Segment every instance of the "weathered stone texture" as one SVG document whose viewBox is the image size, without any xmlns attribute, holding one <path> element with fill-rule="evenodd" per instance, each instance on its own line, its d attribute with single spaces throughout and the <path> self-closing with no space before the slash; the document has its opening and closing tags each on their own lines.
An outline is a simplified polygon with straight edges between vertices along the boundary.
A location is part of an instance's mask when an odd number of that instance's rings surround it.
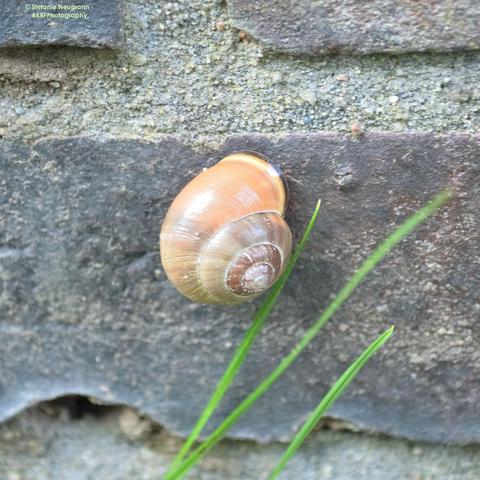
<svg viewBox="0 0 480 480">
<path fill-rule="evenodd" d="M 0 479 L 5 480 L 96 480 L 160 480 L 181 445 L 181 440 L 158 428 L 129 408 L 90 406 L 86 411 L 72 399 L 68 399 L 69 408 L 65 408 L 65 399 L 39 405 L 0 425 Z M 480 476 L 480 446 L 452 446 L 417 444 L 404 440 L 323 430 L 313 433 L 295 456 L 290 460 L 279 479 L 286 480 L 410 480 L 422 479 L 443 480 L 478 480 Z M 265 479 L 286 448 L 285 444 L 258 445 L 252 442 L 226 440 L 219 443 L 187 478 L 206 480 L 254 480 Z"/>
<path fill-rule="evenodd" d="M 324 1 L 300 0 L 261 0 L 253 2 L 248 0 L 227 0 L 230 15 L 234 26 L 244 30 L 272 47 L 297 53 L 318 54 L 345 52 L 363 53 L 390 52 L 396 53 L 422 51 L 444 51 L 471 50 L 480 48 L 480 3 L 476 0 L 435 0 L 402 1 L 394 0 L 328 0 Z"/>
<path fill-rule="evenodd" d="M 479 209 L 480 137 L 473 135 L 369 134 L 357 140 L 342 135 L 308 134 L 270 137 L 251 135 L 206 140 L 194 149 L 169 136 L 157 142 L 115 139 L 101 141 L 90 138 L 51 139 L 32 144 L 0 142 L 0 158 L 0 418 L 6 418 L 33 402 L 67 393 L 80 393 L 137 407 L 173 431 L 185 434 L 191 427 L 247 327 L 257 304 L 233 308 L 194 305 L 183 299 L 167 281 L 160 266 L 157 246 L 160 223 L 173 197 L 193 175 L 235 149 L 254 149 L 280 162 L 290 179 L 291 203 L 287 218 L 298 240 L 318 197 L 324 201 L 317 229 L 286 290 L 214 421 L 218 421 L 261 381 L 294 344 L 362 260 L 389 231 L 447 184 L 455 190 L 455 198 L 396 249 L 366 281 L 288 372 L 232 431 L 231 436 L 264 440 L 288 438 L 343 369 L 379 332 L 395 322 L 397 332 L 330 413 L 368 429 L 414 438 L 452 442 L 480 441 L 480 354 L 478 328 L 480 301 Z"/>
<path fill-rule="evenodd" d="M 120 48 L 122 44 L 122 31 L 123 15 L 122 8 L 123 0 L 64 0 L 60 2 L 49 0 L 44 1 L 4 0 L 1 5 L 0 24 L 0 47 L 11 46 L 44 45 L 66 45 L 99 48 Z"/>
</svg>

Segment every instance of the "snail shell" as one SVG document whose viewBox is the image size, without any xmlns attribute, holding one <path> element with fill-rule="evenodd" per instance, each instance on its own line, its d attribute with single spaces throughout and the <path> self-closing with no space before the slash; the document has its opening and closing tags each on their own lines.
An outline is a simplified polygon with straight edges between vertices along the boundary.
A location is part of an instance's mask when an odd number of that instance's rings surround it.
<svg viewBox="0 0 480 480">
<path fill-rule="evenodd" d="M 283 270 L 291 253 L 292 239 L 290 230 L 283 217 L 287 200 L 287 191 L 285 181 L 279 169 L 258 154 L 251 152 L 239 152 L 227 156 L 211 168 L 204 171 L 187 184 L 174 200 L 167 213 L 160 234 L 160 249 L 162 264 L 168 278 L 180 292 L 194 302 L 217 304 L 238 304 L 258 296 L 275 282 Z"/>
</svg>

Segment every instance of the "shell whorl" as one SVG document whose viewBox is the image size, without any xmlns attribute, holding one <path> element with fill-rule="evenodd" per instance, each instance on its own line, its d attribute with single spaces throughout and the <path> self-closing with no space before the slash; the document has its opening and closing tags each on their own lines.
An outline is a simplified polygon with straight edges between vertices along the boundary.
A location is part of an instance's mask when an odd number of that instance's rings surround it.
<svg viewBox="0 0 480 480">
<path fill-rule="evenodd" d="M 291 251 L 291 234 L 288 226 L 281 216 L 274 212 L 263 212 L 246 216 L 231 223 L 219 231 L 213 236 L 200 254 L 198 268 L 198 273 L 204 293 L 208 294 L 212 303 L 243 303 L 246 299 L 256 297 L 272 285 L 278 278 Z"/>
<path fill-rule="evenodd" d="M 183 294 L 195 302 L 204 303 L 237 304 L 259 295 L 277 280 L 290 256 L 292 240 L 290 230 L 283 217 L 286 199 L 286 191 L 278 171 L 263 159 L 250 153 L 241 152 L 229 156 L 196 177 L 182 190 L 172 204 L 163 223 L 160 238 L 160 244 L 162 263 L 169 279 Z"/>
</svg>

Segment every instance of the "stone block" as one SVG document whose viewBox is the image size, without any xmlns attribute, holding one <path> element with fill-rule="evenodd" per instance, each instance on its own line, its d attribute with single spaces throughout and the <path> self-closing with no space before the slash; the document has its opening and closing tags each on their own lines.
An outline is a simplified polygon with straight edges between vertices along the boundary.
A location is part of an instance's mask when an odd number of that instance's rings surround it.
<svg viewBox="0 0 480 480">
<path fill-rule="evenodd" d="M 114 1 L 106 0 L 64 0 L 60 2 L 49 0 L 42 1 L 4 0 L 1 5 L 0 24 L 0 47 L 11 46 L 56 45 L 63 45 L 98 48 L 120 48 L 122 44 L 123 0 Z"/>
<path fill-rule="evenodd" d="M 460 0 L 453 2 L 446 0 L 418 0 L 414 2 L 400 2 L 396 0 L 328 0 L 324 1 L 298 0 L 261 0 L 253 2 L 248 0 L 227 0 L 230 16 L 234 26 L 247 32 L 273 48 L 296 53 L 307 54 L 357 53 L 364 54 L 383 52 L 396 53 L 434 51 L 438 52 L 480 49 L 480 3 L 476 0 Z"/>
<path fill-rule="evenodd" d="M 397 333 L 369 364 L 329 414 L 369 430 L 424 440 L 458 443 L 480 441 L 480 353 L 478 332 L 480 239 L 479 212 L 480 135 L 387 134 L 374 132 L 355 139 L 346 135 L 323 134 L 245 135 L 205 139 L 194 148 L 171 136 L 154 142 L 131 139 L 58 138 L 32 143 L 0 142 L 0 371 L 0 419 L 5 419 L 31 403 L 69 393 L 78 393 L 137 408 L 172 431 L 185 435 L 191 428 L 247 328 L 259 301 L 235 308 L 196 305 L 183 298 L 166 279 L 159 262 L 158 230 L 170 202 L 188 180 L 229 152 L 241 149 L 257 150 L 280 163 L 289 178 L 291 197 L 287 218 L 298 241 L 319 196 L 323 202 L 320 218 L 310 243 L 241 372 L 211 425 L 219 421 L 275 367 L 322 311 L 360 263 L 390 231 L 446 185 L 455 190 L 455 196 L 445 207 L 394 250 L 361 286 L 290 369 L 229 434 L 233 437 L 263 441 L 288 439 L 332 383 L 374 337 L 393 323 Z"/>
</svg>

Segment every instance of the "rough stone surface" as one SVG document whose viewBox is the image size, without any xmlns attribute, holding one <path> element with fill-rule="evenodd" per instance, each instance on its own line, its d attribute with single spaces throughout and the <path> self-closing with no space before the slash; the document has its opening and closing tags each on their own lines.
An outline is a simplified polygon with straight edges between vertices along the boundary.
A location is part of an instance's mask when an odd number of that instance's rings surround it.
<svg viewBox="0 0 480 480">
<path fill-rule="evenodd" d="M 341 55 L 322 58 L 280 54 L 270 51 L 249 36 L 240 42 L 238 31 L 231 26 L 225 3 L 221 0 L 201 0 L 158 2 L 147 0 L 126 0 L 125 5 L 125 47 L 118 51 L 55 46 L 49 47 L 0 49 L 0 135 L 7 139 L 36 140 L 54 136 L 91 135 L 133 136 L 143 139 L 154 139 L 164 134 L 181 135 L 184 140 L 195 143 L 199 136 L 252 132 L 271 133 L 332 131 L 350 133 L 352 124 L 359 123 L 365 131 L 424 131 L 443 132 L 458 131 L 476 133 L 480 132 L 480 53 L 351 56 Z M 224 31 L 218 31 L 215 24 L 224 21 Z M 139 56 L 144 56 L 145 65 L 137 65 Z"/>
<path fill-rule="evenodd" d="M 469 50 L 480 48 L 480 3 L 476 0 L 460 0 L 453 2 L 449 0 L 418 0 L 414 2 L 393 0 L 328 0 L 324 1 L 300 0 L 261 0 L 253 2 L 248 0 L 227 0 L 233 25 L 246 31 L 270 46 L 286 51 L 305 54 L 356 53 L 446 51 Z"/>
<path fill-rule="evenodd" d="M 68 402 L 50 402 L 28 410 L 12 420 L 0 426 L 0 479 L 5 480 L 50 480 L 54 479 L 87 480 L 98 478 L 105 480 L 159 480 L 181 445 L 180 441 L 129 408 L 89 406 L 69 398 Z M 324 429 L 313 433 L 297 454 L 288 464 L 281 478 L 285 480 L 400 480 L 477 480 L 480 476 L 480 446 L 450 447 L 405 441 Z M 261 445 L 243 441 L 223 441 L 185 478 L 203 480 L 260 480 L 265 478 L 286 447 L 282 444 Z M 149 429 L 140 436 L 137 435 L 138 425 L 149 425 Z"/>
<path fill-rule="evenodd" d="M 122 6 L 123 0 L 71 0 L 53 1 L 3 0 L 1 5 L 2 11 L 0 17 L 0 47 L 11 46 L 56 45 L 63 45 L 99 48 L 120 48 L 122 44 L 122 29 L 123 15 Z"/>
<path fill-rule="evenodd" d="M 203 139 L 194 149 L 169 136 L 155 142 L 121 139 L 101 140 L 90 138 L 51 139 L 31 144 L 5 141 L 0 142 L 0 369 L 0 416 L 5 419 L 31 403 L 68 393 L 79 393 L 134 406 L 171 430 L 183 434 L 189 430 L 246 329 L 258 302 L 235 308 L 197 306 L 182 298 L 163 276 L 157 250 L 159 226 L 171 200 L 188 179 L 232 150 L 253 148 L 280 162 L 290 179 L 291 203 L 287 218 L 298 240 L 318 196 L 323 200 L 322 216 L 308 249 L 214 422 L 218 421 L 264 377 L 310 325 L 358 265 L 384 236 L 446 184 L 457 192 L 450 204 L 399 246 L 368 279 L 282 379 L 229 433 L 234 437 L 264 441 L 289 438 L 335 378 L 378 332 L 395 322 L 397 329 L 394 339 L 372 361 L 330 413 L 366 429 L 414 438 L 451 442 L 479 441 L 480 357 L 478 330 L 479 307 L 479 196 L 480 138 L 474 135 L 368 134 L 356 139 L 335 134 L 290 135 L 277 136 L 250 135 Z"/>
</svg>

